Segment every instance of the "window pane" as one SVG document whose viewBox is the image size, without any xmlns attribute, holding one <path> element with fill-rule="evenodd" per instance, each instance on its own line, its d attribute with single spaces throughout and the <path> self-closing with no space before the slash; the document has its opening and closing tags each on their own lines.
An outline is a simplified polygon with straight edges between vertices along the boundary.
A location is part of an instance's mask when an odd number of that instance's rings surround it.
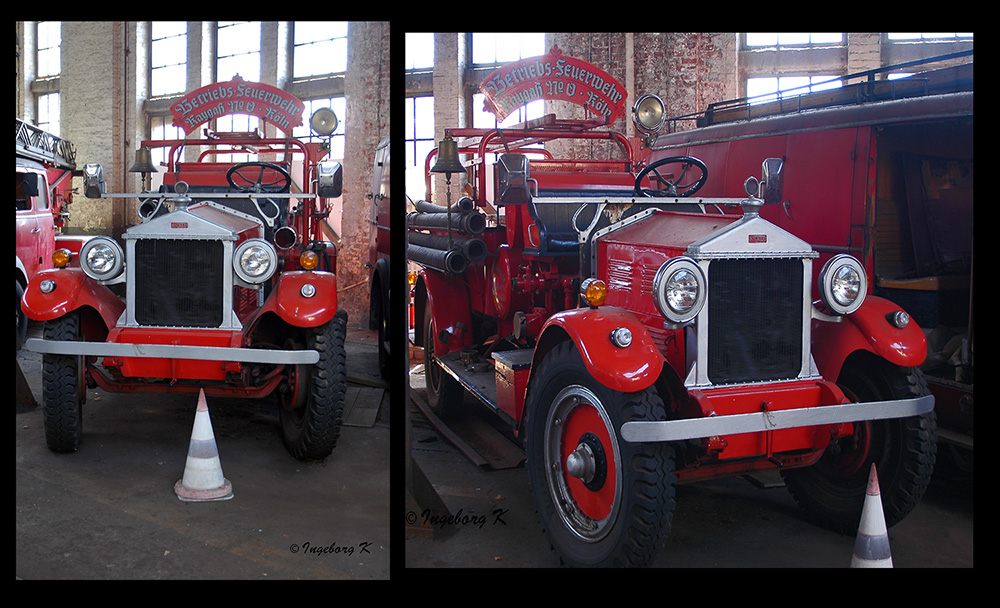
<svg viewBox="0 0 1000 608">
<path fill-rule="evenodd" d="M 319 75 L 345 72 L 347 68 L 347 22 L 294 22 L 293 78 L 301 78 Z"/>
<path fill-rule="evenodd" d="M 151 83 L 151 95 L 155 97 L 186 91 L 186 65 L 175 65 L 152 70 Z"/>
<path fill-rule="evenodd" d="M 61 22 L 46 21 L 37 23 L 37 75 L 41 77 L 57 75 L 61 70 L 60 52 L 61 38 Z"/>
<path fill-rule="evenodd" d="M 53 134 L 58 136 L 60 133 L 60 100 L 59 93 L 41 95 L 38 99 L 38 127 Z"/>
<path fill-rule="evenodd" d="M 507 63 L 518 59 L 540 55 L 545 53 L 544 33 L 472 33 L 473 64 Z"/>
<path fill-rule="evenodd" d="M 778 45 L 801 45 L 809 43 L 809 33 L 778 33 Z"/>
<path fill-rule="evenodd" d="M 746 42 L 748 46 L 773 46 L 777 44 L 777 33 L 755 33 L 751 32 L 746 34 Z"/>
<path fill-rule="evenodd" d="M 434 60 L 434 39 L 432 33 L 405 33 L 405 40 L 406 44 L 405 51 L 405 69 L 417 69 L 432 68 Z"/>
</svg>

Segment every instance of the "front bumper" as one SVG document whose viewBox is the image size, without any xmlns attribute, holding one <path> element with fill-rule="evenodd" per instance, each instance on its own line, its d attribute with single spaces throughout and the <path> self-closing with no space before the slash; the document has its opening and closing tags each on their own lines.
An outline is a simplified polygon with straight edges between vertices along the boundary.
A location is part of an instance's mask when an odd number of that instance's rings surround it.
<svg viewBox="0 0 1000 608">
<path fill-rule="evenodd" d="M 900 418 L 924 414 L 934 410 L 934 395 L 927 395 L 912 399 L 840 404 L 836 405 L 807 407 L 667 421 L 635 421 L 625 423 L 621 429 L 621 436 L 626 441 L 635 443 L 650 442 L 666 442 L 794 428 L 874 420 Z"/>
<path fill-rule="evenodd" d="M 47 340 L 34 338 L 26 341 L 23 348 L 34 352 L 59 355 L 76 355 L 106 357 L 124 357 L 199 360 L 224 361 L 229 362 L 308 365 L 319 362 L 319 353 L 315 350 L 283 350 L 156 344 L 65 341 Z"/>
</svg>

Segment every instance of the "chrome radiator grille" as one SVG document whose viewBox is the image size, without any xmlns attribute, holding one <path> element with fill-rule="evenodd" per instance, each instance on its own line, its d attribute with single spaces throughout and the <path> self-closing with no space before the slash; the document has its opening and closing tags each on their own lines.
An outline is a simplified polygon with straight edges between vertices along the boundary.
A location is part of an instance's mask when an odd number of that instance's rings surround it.
<svg viewBox="0 0 1000 608">
<path fill-rule="evenodd" d="M 135 243 L 135 288 L 134 306 L 135 320 L 139 325 L 160 326 L 219 327 L 224 321 L 224 274 L 226 270 L 224 263 L 224 242 L 216 240 L 153 239 L 138 239 Z"/>
<path fill-rule="evenodd" d="M 795 378 L 801 372 L 803 323 L 809 320 L 803 318 L 803 261 L 796 258 L 717 259 L 712 261 L 709 270 L 708 309 L 709 336 L 708 378 L 713 384 L 726 384 Z"/>
</svg>

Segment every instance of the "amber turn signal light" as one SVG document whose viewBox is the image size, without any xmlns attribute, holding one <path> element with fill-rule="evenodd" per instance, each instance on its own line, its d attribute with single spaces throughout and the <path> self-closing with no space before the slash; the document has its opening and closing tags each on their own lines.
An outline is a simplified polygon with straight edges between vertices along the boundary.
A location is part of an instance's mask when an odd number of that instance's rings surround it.
<svg viewBox="0 0 1000 608">
<path fill-rule="evenodd" d="M 69 264 L 71 257 L 71 252 L 67 249 L 61 248 L 54 251 L 52 258 L 53 265 L 58 268 L 64 268 Z"/>
<path fill-rule="evenodd" d="M 317 254 L 313 251 L 304 251 L 300 256 L 299 261 L 300 267 L 306 270 L 313 270 L 318 266 L 319 258 Z"/>
</svg>

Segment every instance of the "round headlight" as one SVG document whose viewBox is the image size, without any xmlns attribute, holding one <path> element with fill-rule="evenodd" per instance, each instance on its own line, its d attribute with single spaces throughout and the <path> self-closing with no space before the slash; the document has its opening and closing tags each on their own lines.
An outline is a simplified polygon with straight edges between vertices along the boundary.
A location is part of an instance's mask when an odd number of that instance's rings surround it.
<svg viewBox="0 0 1000 608">
<path fill-rule="evenodd" d="M 81 248 L 79 258 L 81 267 L 87 275 L 96 280 L 104 281 L 112 279 L 119 275 L 124 265 L 124 254 L 118 243 L 109 237 L 100 236 L 89 239 Z"/>
<path fill-rule="evenodd" d="M 819 290 L 823 303 L 837 314 L 850 314 L 857 310 L 862 304 L 865 298 L 867 290 L 867 278 L 864 270 L 860 262 L 851 256 L 844 254 L 840 254 L 830 259 L 824 266 L 819 275 Z"/>
<path fill-rule="evenodd" d="M 665 120 L 665 107 L 661 99 L 654 95 L 647 94 L 638 98 L 633 107 L 633 120 L 638 129 L 646 133 L 655 133 L 661 128 Z"/>
<path fill-rule="evenodd" d="M 673 323 L 685 323 L 695 318 L 704 306 L 706 295 L 706 282 L 703 270 L 693 259 L 683 256 L 670 259 L 661 266 L 655 276 L 653 284 L 653 298 L 660 313 Z"/>
<path fill-rule="evenodd" d="M 248 283 L 257 284 L 262 283 L 270 278 L 275 272 L 277 265 L 277 253 L 272 245 L 262 239 L 249 239 L 238 246 L 234 253 L 234 268 L 239 278 Z"/>
</svg>

